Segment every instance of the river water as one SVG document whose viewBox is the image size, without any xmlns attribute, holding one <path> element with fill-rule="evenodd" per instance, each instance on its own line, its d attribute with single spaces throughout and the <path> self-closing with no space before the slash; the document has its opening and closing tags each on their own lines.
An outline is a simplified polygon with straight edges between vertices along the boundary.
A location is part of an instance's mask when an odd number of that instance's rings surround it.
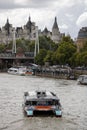
<svg viewBox="0 0 87 130">
<path fill-rule="evenodd" d="M 83 86 L 77 84 L 77 81 L 71 80 L 64 80 L 48 78 L 42 78 L 34 76 L 21 76 L 11 75 L 3 73 L 1 73 L 0 76 L 0 130 L 87 130 L 87 86 L 83 85 Z M 47 90 L 55 92 L 60 99 L 60 101 L 62 105 L 63 110 L 63 114 L 62 118 L 58 118 L 54 116 L 43 116 L 29 117 L 25 117 L 23 113 L 22 107 L 23 97 L 24 92 L 27 91 L 38 90 L 36 89 Z"/>
</svg>

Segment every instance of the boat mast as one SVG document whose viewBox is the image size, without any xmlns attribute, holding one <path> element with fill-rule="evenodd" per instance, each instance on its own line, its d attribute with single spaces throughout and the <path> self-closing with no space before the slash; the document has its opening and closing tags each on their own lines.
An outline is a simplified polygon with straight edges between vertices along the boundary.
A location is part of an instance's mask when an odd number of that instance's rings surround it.
<svg viewBox="0 0 87 130">
<path fill-rule="evenodd" d="M 13 43 L 12 50 L 12 54 L 15 54 L 16 56 L 16 43 L 15 32 L 15 28 L 13 31 Z"/>
<path fill-rule="evenodd" d="M 39 53 L 39 41 L 38 30 L 38 26 L 36 26 L 35 31 L 36 35 L 35 42 L 35 49 L 34 56 L 38 55 L 36 54 Z"/>
</svg>

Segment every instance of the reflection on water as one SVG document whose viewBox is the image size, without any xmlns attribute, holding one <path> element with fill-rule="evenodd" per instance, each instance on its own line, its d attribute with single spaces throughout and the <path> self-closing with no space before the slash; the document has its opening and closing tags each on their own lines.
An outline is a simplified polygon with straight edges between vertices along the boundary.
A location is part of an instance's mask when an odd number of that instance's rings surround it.
<svg viewBox="0 0 87 130">
<path fill-rule="evenodd" d="M 72 80 L 63 80 L 48 78 L 43 78 L 32 76 L 20 76 L 4 74 L 0 74 L 0 130 L 44 130 L 87 130 L 87 86 L 85 86 L 77 85 L 77 82 Z M 22 105 L 23 97 L 24 92 L 27 91 L 37 90 L 38 89 L 42 89 L 52 91 L 56 93 L 59 97 L 63 108 L 63 117 L 61 118 L 57 118 L 54 116 L 41 116 L 29 117 L 29 118 L 24 116 L 22 109 Z"/>
</svg>

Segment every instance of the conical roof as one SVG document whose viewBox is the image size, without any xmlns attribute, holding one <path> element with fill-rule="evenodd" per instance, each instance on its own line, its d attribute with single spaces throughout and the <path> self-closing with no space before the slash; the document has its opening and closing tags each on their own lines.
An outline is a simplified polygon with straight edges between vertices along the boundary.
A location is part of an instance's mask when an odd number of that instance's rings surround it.
<svg viewBox="0 0 87 130">
<path fill-rule="evenodd" d="M 4 27 L 5 29 L 5 31 L 6 29 L 9 36 L 11 24 L 9 24 L 9 21 L 7 17 L 7 21 Z"/>
<path fill-rule="evenodd" d="M 57 18 L 55 16 L 55 20 L 53 25 L 53 29 L 58 29 Z"/>
<path fill-rule="evenodd" d="M 26 25 L 27 29 L 29 29 L 30 33 L 31 31 L 31 26 L 32 24 L 30 16 L 29 15 L 29 19 Z"/>
<path fill-rule="evenodd" d="M 43 31 L 43 32 L 48 33 L 49 32 L 46 26 Z"/>
</svg>

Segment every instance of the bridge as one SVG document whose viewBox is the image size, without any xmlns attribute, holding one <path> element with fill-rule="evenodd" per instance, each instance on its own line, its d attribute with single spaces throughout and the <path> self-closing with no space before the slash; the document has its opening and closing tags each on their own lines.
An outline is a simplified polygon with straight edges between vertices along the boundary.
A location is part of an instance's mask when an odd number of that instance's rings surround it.
<svg viewBox="0 0 87 130">
<path fill-rule="evenodd" d="M 0 53 L 0 59 L 34 59 L 34 52 L 27 52 L 23 53 L 22 54 L 20 53 L 16 54 L 10 53 Z"/>
<path fill-rule="evenodd" d="M 21 65 L 22 64 L 28 63 L 31 62 L 29 63 L 34 62 L 34 52 L 30 52 L 20 53 L 13 54 L 12 52 L 6 52 L 4 53 L 0 53 L 0 69 L 4 68 L 8 68 L 12 66 L 14 65 L 12 64 L 17 64 Z"/>
</svg>

